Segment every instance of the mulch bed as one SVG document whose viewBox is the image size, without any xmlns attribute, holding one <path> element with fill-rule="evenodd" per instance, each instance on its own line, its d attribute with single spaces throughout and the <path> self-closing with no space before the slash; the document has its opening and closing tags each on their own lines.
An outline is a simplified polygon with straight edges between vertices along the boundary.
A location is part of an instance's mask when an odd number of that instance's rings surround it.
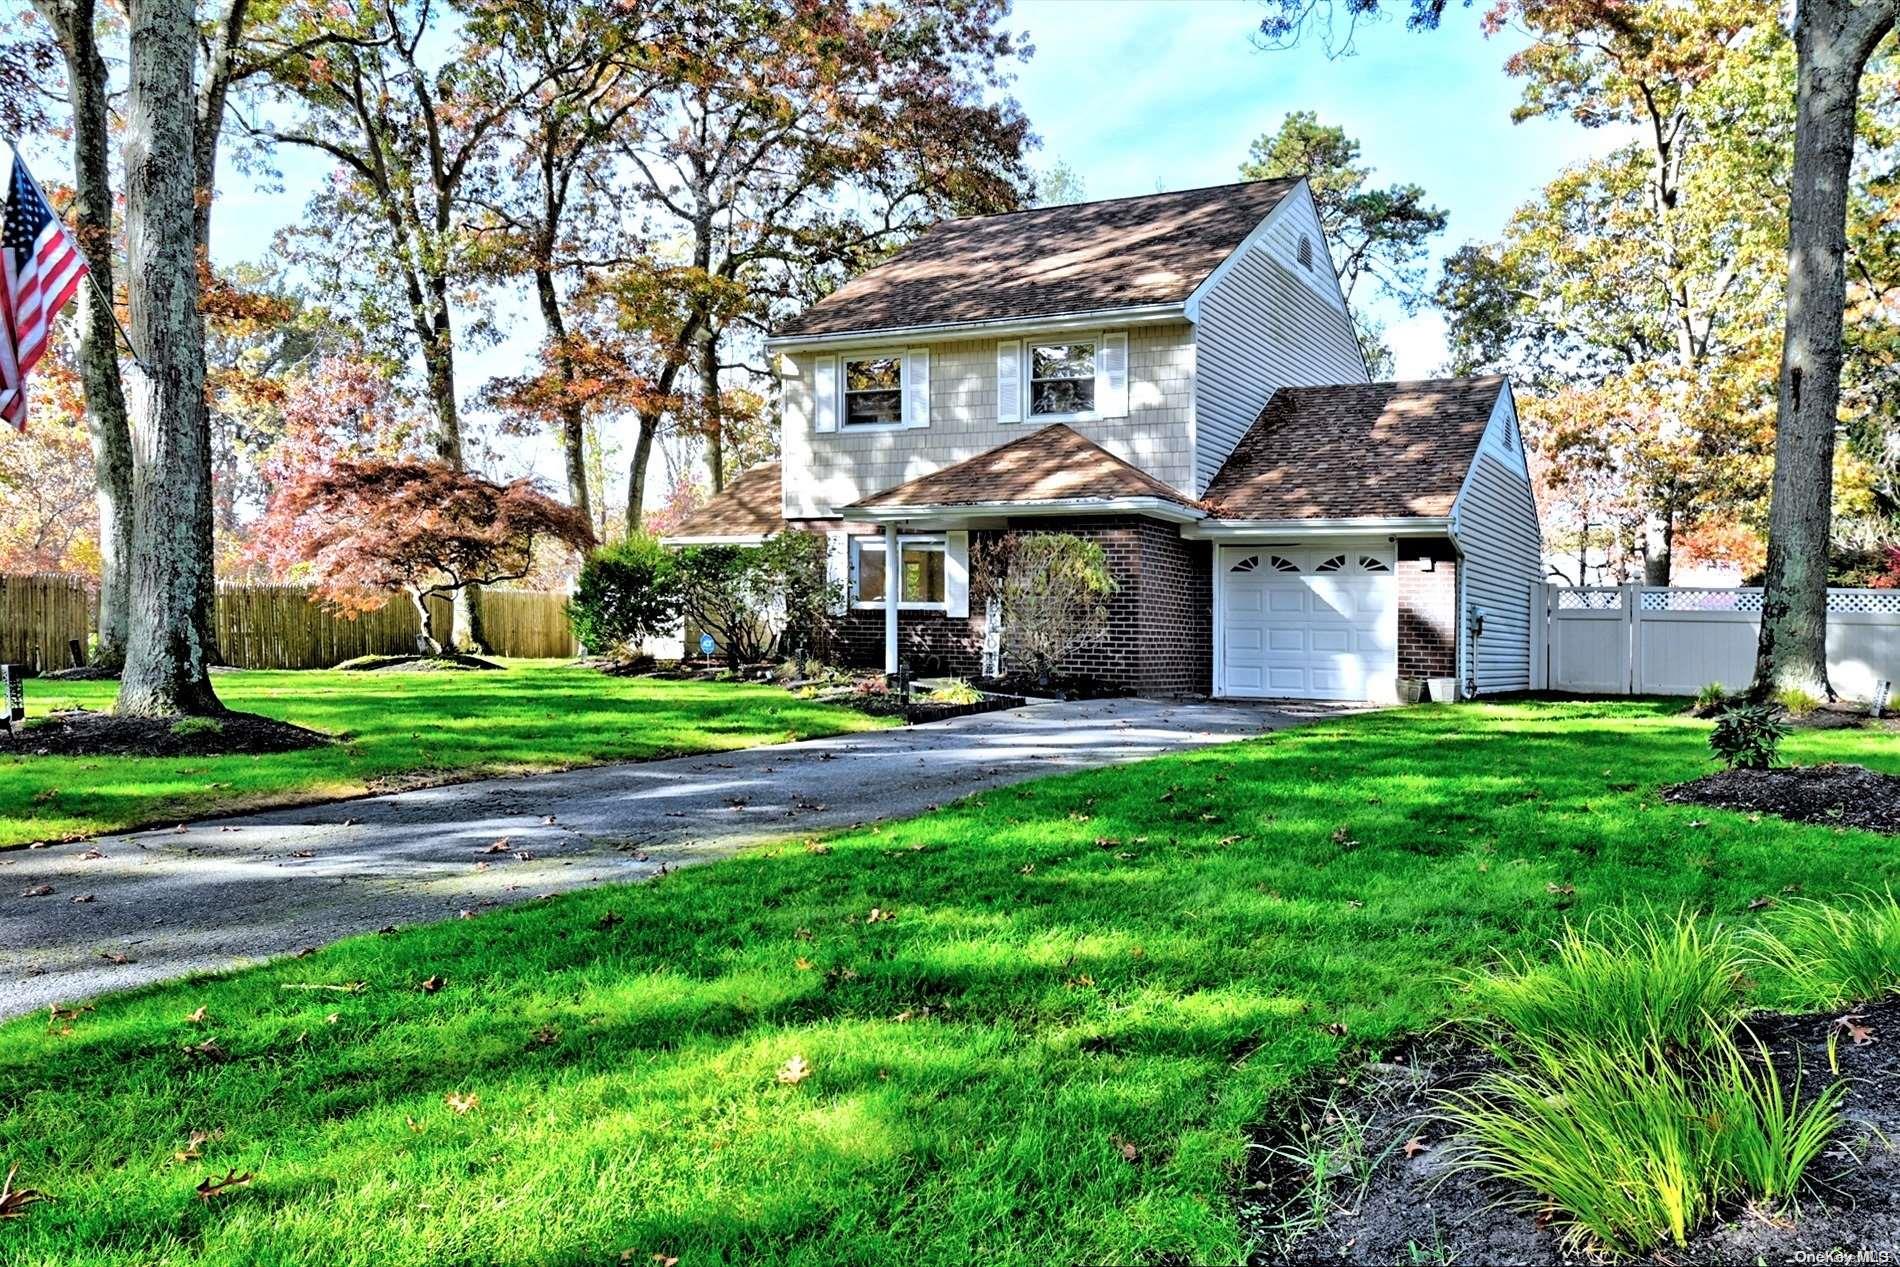
<svg viewBox="0 0 1900 1267">
<path fill-rule="evenodd" d="M 0 734 L 0 756 L 113 756 L 186 757 L 283 753 L 321 746 L 332 742 L 325 734 L 252 713 L 230 712 L 216 719 L 216 727 L 200 726 L 194 719 L 182 725 L 172 720 L 120 717 L 95 711 L 61 712 L 30 722 L 10 740 Z"/>
<path fill-rule="evenodd" d="M 1046 684 L 1039 683 L 1033 676 L 1024 674 L 1008 674 L 998 677 L 972 677 L 967 679 L 971 685 L 986 692 L 1008 695 L 1020 695 L 1043 699 L 1076 700 L 1123 698 L 1134 693 L 1127 688 L 1086 676 L 1057 676 Z"/>
<path fill-rule="evenodd" d="M 1368 1064 L 1346 1080 L 1352 1085 L 1303 1104 L 1296 1120 L 1259 1135 L 1241 1201 L 1241 1217 L 1262 1245 L 1252 1264 L 1311 1263 L 1385 1264 L 1419 1262 L 1578 1264 L 1601 1261 L 1562 1245 L 1560 1227 L 1502 1203 L 1520 1195 L 1501 1182 L 1450 1166 L 1444 1125 L 1432 1112 L 1437 1095 L 1469 1085 L 1489 1059 L 1471 1046 L 1442 1044 L 1414 1049 L 1392 1062 Z M 1859 1047 L 1842 1038 L 1837 1049 L 1841 1075 L 1849 1081 L 1841 1124 L 1826 1151 L 1808 1168 L 1796 1215 L 1727 1208 L 1684 1247 L 1668 1244 L 1645 1261 L 1673 1265 L 1820 1262 L 1829 1251 L 1887 1251 L 1900 1247 L 1900 998 L 1855 1009 L 1874 1041 Z M 1373 1160 L 1362 1192 L 1355 1173 L 1333 1179 L 1324 1219 L 1287 1237 L 1287 1218 L 1311 1202 L 1299 1164 L 1272 1150 L 1293 1147 L 1310 1130 L 1362 1132 L 1362 1156 Z M 1804 1101 L 1831 1082 L 1827 1042 L 1839 1014 L 1756 1017 L 1748 1029 L 1765 1044 L 1786 1089 L 1799 1070 Z M 1415 1139 L 1428 1146 L 1407 1156 L 1404 1145 Z"/>
<path fill-rule="evenodd" d="M 1886 833 L 1900 833 L 1900 776 L 1879 773 L 1851 763 L 1777 768 L 1763 771 L 1729 770 L 1662 789 L 1665 801 L 1771 814 L 1798 822 L 1861 828 Z"/>
<path fill-rule="evenodd" d="M 375 673 L 461 672 L 468 671 L 502 671 L 505 667 L 474 655 L 456 654 L 437 656 L 407 655 L 385 656 L 362 656 L 335 665 L 336 670 Z"/>
</svg>

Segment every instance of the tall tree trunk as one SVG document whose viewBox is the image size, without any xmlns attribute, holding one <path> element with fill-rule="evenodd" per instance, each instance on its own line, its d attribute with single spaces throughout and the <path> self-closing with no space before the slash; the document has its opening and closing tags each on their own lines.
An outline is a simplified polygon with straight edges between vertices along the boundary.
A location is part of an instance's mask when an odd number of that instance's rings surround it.
<svg viewBox="0 0 1900 1267">
<path fill-rule="evenodd" d="M 429 392 L 436 417 L 434 443 L 439 460 L 457 470 L 467 469 L 456 392 L 453 336 L 445 283 L 438 283 L 433 299 L 434 310 L 420 334 Z M 480 586 L 467 585 L 455 590 L 449 627 L 442 642 L 451 649 L 479 654 L 487 651 Z"/>
<path fill-rule="evenodd" d="M 110 183 L 110 136 L 108 116 L 108 69 L 97 47 L 94 0 L 41 0 L 38 7 L 59 40 L 65 60 L 72 108 L 76 239 L 85 254 L 95 286 L 81 288 L 77 360 L 87 405 L 86 419 L 95 468 L 95 497 L 99 521 L 100 571 L 98 642 L 94 663 L 117 671 L 124 663 L 129 627 L 128 568 L 133 536 L 132 453 L 118 354 L 118 334 L 112 310 L 97 294 L 114 294 L 113 195 Z"/>
<path fill-rule="evenodd" d="M 1673 559 L 1673 543 L 1675 519 L 1673 508 L 1666 506 L 1650 512 L 1645 521 L 1644 550 L 1644 583 L 1649 586 L 1668 586 L 1671 580 Z"/>
<path fill-rule="evenodd" d="M 593 517 L 587 477 L 585 417 L 580 405 L 566 396 L 575 379 L 573 359 L 567 344 L 567 333 L 552 269 L 536 268 L 535 275 L 537 297 L 564 393 L 559 413 L 559 438 L 564 457 L 570 502 L 591 524 Z"/>
<path fill-rule="evenodd" d="M 1855 144 L 1859 80 L 1869 54 L 1893 23 L 1891 0 L 1856 5 L 1845 0 L 1801 0 L 1796 13 L 1797 113 L 1790 211 L 1789 267 L 1765 588 L 1753 693 L 1757 698 L 1788 687 L 1831 698 L 1826 661 L 1826 590 L 1832 494 L 1832 467 L 1843 351 L 1847 195 Z"/>
<path fill-rule="evenodd" d="M 194 236 L 194 122 L 178 103 L 191 101 L 197 32 L 192 0 L 131 0 L 128 6 L 130 67 L 125 156 L 128 269 L 132 338 L 146 362 L 130 392 L 134 515 L 130 640 L 116 708 L 123 715 L 163 717 L 224 712 L 211 684 L 207 655 L 211 499 L 210 444 L 205 398 L 205 363 Z"/>
<path fill-rule="evenodd" d="M 660 422 L 658 415 L 642 411 L 638 418 L 638 428 L 629 475 L 628 496 L 625 523 L 630 537 L 641 530 L 644 508 L 644 497 L 653 446 Z"/>
<path fill-rule="evenodd" d="M 720 388 L 718 338 L 717 331 L 709 328 L 701 334 L 699 354 L 699 376 L 703 410 L 707 462 L 713 495 L 723 491 L 724 467 L 724 443 Z"/>
</svg>

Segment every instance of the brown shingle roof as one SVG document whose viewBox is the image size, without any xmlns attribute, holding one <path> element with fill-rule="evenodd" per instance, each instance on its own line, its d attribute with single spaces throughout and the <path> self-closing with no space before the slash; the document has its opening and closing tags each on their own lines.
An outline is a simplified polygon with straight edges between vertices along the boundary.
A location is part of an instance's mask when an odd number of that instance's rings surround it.
<svg viewBox="0 0 1900 1267">
<path fill-rule="evenodd" d="M 1496 376 L 1450 379 L 1279 389 L 1208 487 L 1205 500 L 1216 517 L 1232 519 L 1289 520 L 1314 518 L 1437 517 L 1448 514 L 1471 464 L 1505 380 Z"/>
<path fill-rule="evenodd" d="M 852 508 L 875 509 L 1053 502 L 1084 502 L 1134 497 L 1157 498 L 1185 506 L 1194 504 L 1158 479 L 1111 454 L 1064 424 L 1053 424 L 964 461 L 860 500 Z"/>
<path fill-rule="evenodd" d="M 770 535 L 784 528 L 781 463 L 774 462 L 754 467 L 735 476 L 723 490 L 690 514 L 666 535 L 669 540 L 694 537 L 741 537 Z"/>
<path fill-rule="evenodd" d="M 1245 183 L 955 220 L 938 224 L 886 262 L 862 274 L 784 325 L 780 335 L 815 335 L 1042 316 L 1185 300 L 1299 182 L 1293 178 Z"/>
</svg>

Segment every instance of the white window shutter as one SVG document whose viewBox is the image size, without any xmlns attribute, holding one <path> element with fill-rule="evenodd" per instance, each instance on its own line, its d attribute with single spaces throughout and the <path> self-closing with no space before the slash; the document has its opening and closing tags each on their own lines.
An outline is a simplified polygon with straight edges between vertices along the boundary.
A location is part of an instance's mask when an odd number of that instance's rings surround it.
<svg viewBox="0 0 1900 1267">
<path fill-rule="evenodd" d="M 835 356 L 823 356 L 816 359 L 814 370 L 815 376 L 814 388 L 813 429 L 817 432 L 835 432 L 838 427 L 838 384 L 839 362 Z"/>
<path fill-rule="evenodd" d="M 969 615 L 968 556 L 968 531 L 948 531 L 946 535 L 945 564 L 945 586 L 946 614 L 950 617 L 963 618 Z"/>
<path fill-rule="evenodd" d="M 928 348 L 911 348 L 905 354 L 905 377 L 904 424 L 911 427 L 928 427 L 930 420 L 930 357 Z"/>
<path fill-rule="evenodd" d="M 1102 333 L 1098 347 L 1096 383 L 1096 412 L 1103 417 L 1125 417 L 1128 412 L 1128 345 L 1126 331 Z"/>
<path fill-rule="evenodd" d="M 1023 416 L 1022 389 L 1021 341 L 1017 340 L 1000 341 L 997 348 L 997 418 L 999 422 L 1019 422 Z"/>
<path fill-rule="evenodd" d="M 848 611 L 853 584 L 849 534 L 841 529 L 829 535 L 827 542 L 827 583 L 836 589 L 832 610 L 833 614 L 843 614 Z"/>
</svg>

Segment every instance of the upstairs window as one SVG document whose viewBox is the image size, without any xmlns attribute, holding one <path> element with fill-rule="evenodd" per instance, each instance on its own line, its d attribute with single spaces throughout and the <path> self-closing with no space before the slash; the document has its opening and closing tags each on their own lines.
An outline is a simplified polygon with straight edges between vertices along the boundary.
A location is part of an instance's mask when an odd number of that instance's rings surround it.
<svg viewBox="0 0 1900 1267">
<path fill-rule="evenodd" d="M 1029 412 L 1032 417 L 1089 413 L 1095 409 L 1096 366 L 1096 344 L 1090 341 L 1058 344 L 1032 344 L 1029 349 Z"/>
<path fill-rule="evenodd" d="M 903 423 L 903 358 L 898 352 L 843 359 L 842 364 L 843 409 L 842 419 L 845 426 L 896 425 Z"/>
</svg>

